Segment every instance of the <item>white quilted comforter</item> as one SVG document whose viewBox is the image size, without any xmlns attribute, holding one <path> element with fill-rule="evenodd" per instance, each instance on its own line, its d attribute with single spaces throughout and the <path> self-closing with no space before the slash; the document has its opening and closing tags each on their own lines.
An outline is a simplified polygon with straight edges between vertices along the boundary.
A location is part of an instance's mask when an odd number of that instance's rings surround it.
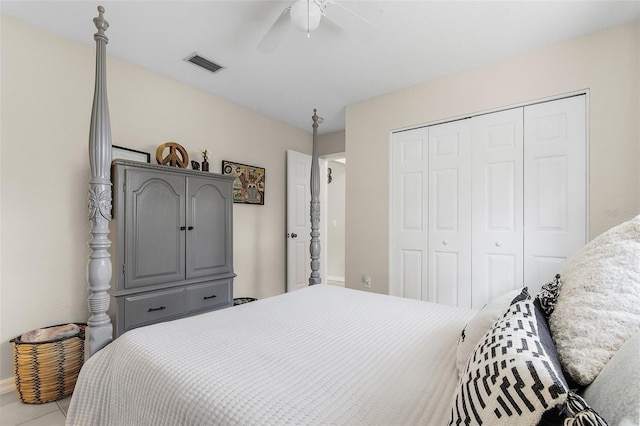
<svg viewBox="0 0 640 426">
<path fill-rule="evenodd" d="M 136 329 L 126 333 L 88 360 L 81 371 L 67 416 L 67 425 L 288 425 L 443 425 L 448 421 L 450 402 L 457 382 L 456 343 L 461 330 L 475 311 L 316 284 L 298 291 L 197 316 Z"/>
</svg>

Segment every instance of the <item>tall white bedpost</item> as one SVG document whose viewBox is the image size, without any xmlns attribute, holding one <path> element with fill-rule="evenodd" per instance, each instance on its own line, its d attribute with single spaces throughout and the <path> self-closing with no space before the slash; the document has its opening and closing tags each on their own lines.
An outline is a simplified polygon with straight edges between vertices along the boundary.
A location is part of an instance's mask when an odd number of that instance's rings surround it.
<svg viewBox="0 0 640 426">
<path fill-rule="evenodd" d="M 112 142 L 106 88 L 106 46 L 108 39 L 104 33 L 110 24 L 103 18 L 104 8 L 99 6 L 98 11 L 100 15 L 92 20 L 99 31 L 93 35 L 96 42 L 96 68 L 94 97 L 91 118 L 89 141 L 89 155 L 91 172 L 88 199 L 92 238 L 89 243 L 91 251 L 87 267 L 87 279 L 90 293 L 88 300 L 90 316 L 87 322 L 85 346 L 85 360 L 110 342 L 112 338 L 112 326 L 108 311 L 110 298 L 109 292 L 112 273 L 112 267 L 109 250 L 111 243 L 108 237 L 112 206 L 111 163 Z"/>
<path fill-rule="evenodd" d="M 313 123 L 312 127 L 313 129 L 311 176 L 310 180 L 311 192 L 310 214 L 311 220 L 311 241 L 310 245 L 311 265 L 311 274 L 309 280 L 309 285 L 312 285 L 321 283 L 321 278 L 319 273 L 320 243 L 319 237 L 320 207 L 319 195 L 320 189 L 319 163 L 317 145 L 317 135 L 318 121 L 317 110 L 315 109 L 312 117 Z"/>
</svg>

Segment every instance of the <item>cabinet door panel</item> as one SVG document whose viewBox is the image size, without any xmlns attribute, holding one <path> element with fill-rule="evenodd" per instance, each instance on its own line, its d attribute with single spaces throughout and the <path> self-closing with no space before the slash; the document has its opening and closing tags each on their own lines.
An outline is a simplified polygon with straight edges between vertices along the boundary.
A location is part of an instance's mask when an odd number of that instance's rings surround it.
<svg viewBox="0 0 640 426">
<path fill-rule="evenodd" d="M 231 214 L 232 204 L 231 187 L 228 181 L 220 181 L 193 177 L 189 177 L 187 182 L 188 190 L 186 251 L 187 255 L 186 278 L 202 277 L 217 274 L 232 272 L 232 219 Z"/>
<path fill-rule="evenodd" d="M 125 287 L 132 288 L 183 280 L 185 276 L 184 265 L 185 248 L 184 241 L 185 231 L 180 229 L 184 224 L 184 178 L 167 174 L 134 170 L 127 170 L 125 198 L 127 205 L 125 219 L 125 238 L 126 276 Z"/>
</svg>

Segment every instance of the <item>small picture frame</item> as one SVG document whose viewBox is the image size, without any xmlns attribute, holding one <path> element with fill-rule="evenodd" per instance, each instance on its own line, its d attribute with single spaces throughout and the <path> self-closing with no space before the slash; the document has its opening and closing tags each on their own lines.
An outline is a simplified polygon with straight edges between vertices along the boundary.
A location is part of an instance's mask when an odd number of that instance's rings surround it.
<svg viewBox="0 0 640 426">
<path fill-rule="evenodd" d="M 148 153 L 123 147 L 112 145 L 112 160 L 118 159 L 122 159 L 134 161 L 150 163 L 150 154 Z"/>
<path fill-rule="evenodd" d="M 233 185 L 233 202 L 238 203 L 264 205 L 265 187 L 265 169 L 261 167 L 247 165 L 223 160 L 222 163 L 222 173 L 226 175 L 231 175 L 236 176 Z"/>
</svg>

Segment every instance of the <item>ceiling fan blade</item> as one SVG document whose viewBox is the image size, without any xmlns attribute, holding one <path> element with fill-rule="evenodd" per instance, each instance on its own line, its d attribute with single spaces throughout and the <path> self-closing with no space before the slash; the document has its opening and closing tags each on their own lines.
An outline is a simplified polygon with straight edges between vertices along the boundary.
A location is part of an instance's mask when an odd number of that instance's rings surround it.
<svg viewBox="0 0 640 426">
<path fill-rule="evenodd" d="M 334 1 L 329 1 L 324 11 L 325 18 L 344 30 L 357 36 L 362 39 L 371 39 L 377 32 L 377 26 L 368 20 L 349 9 L 338 2 Z"/>
<path fill-rule="evenodd" d="M 290 27 L 289 17 L 291 7 L 286 7 L 267 32 L 257 47 L 258 50 L 265 53 L 270 53 L 275 51 L 284 38 Z"/>
</svg>

